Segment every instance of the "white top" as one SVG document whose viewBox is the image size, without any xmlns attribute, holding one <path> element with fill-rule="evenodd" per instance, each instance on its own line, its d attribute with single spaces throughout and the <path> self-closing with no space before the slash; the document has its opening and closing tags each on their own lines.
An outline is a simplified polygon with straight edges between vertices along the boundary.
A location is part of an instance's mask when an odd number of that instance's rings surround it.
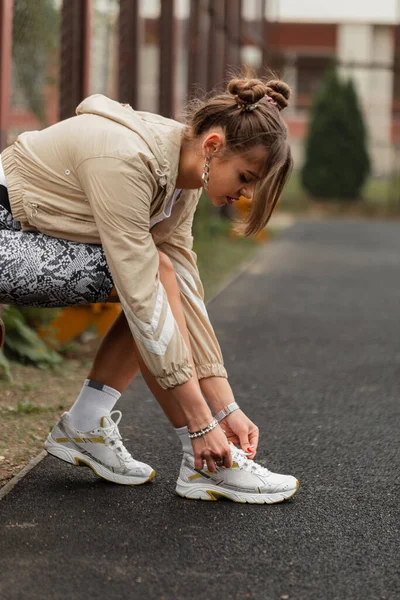
<svg viewBox="0 0 400 600">
<path fill-rule="evenodd" d="M 7 187 L 7 184 L 4 171 L 2 165 L 1 158 L 1 154 L 0 156 L 0 185 Z"/>
<path fill-rule="evenodd" d="M 173 207 L 177 202 L 182 192 L 182 190 L 180 189 L 176 189 L 174 193 L 171 197 L 168 203 L 165 208 L 164 212 L 156 217 L 150 220 L 150 228 L 151 228 L 157 223 L 169 217 L 170 217 Z"/>
<path fill-rule="evenodd" d="M 150 222 L 150 229 L 157 223 L 171 216 L 171 212 L 173 207 L 179 199 L 180 195 L 181 195 L 182 191 L 181 189 L 176 189 L 174 193 L 171 197 L 163 213 L 154 218 Z M 0 184 L 7 188 L 7 184 L 4 171 L 2 165 L 1 158 L 0 154 Z"/>
</svg>

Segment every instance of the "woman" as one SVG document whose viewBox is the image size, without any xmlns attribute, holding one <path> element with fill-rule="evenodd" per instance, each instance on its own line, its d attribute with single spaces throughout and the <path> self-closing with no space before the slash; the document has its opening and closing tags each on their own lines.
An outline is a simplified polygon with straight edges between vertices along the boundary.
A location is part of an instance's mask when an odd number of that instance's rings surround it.
<svg viewBox="0 0 400 600">
<path fill-rule="evenodd" d="M 118 429 L 121 413 L 111 410 L 139 369 L 182 441 L 183 459 L 176 492 L 184 497 L 210 500 L 222 495 L 239 502 L 274 503 L 293 496 L 299 485 L 294 477 L 274 474 L 253 462 L 258 442 L 258 429 L 239 408 L 228 383 L 221 352 L 203 302 L 203 291 L 192 249 L 191 225 L 202 186 L 213 204 L 218 207 L 234 203 L 241 195 L 253 198 L 251 211 L 243 230 L 247 236 L 265 227 L 293 165 L 285 125 L 279 114 L 289 98 L 289 87 L 282 82 L 244 78 L 231 80 L 225 92 L 191 106 L 186 126 L 154 114 L 140 113 L 98 94 L 85 99 L 77 108 L 77 116 L 40 131 L 24 133 L 0 155 L 4 171 L 2 201 L 2 250 L 0 302 L 41 306 L 56 306 L 114 299 L 121 302 L 123 311 L 103 340 L 81 392 L 71 410 L 63 415 L 46 440 L 47 452 L 70 463 L 88 465 L 102 478 L 132 486 L 152 479 L 155 473 L 151 467 L 133 459 L 122 443 Z"/>
</svg>

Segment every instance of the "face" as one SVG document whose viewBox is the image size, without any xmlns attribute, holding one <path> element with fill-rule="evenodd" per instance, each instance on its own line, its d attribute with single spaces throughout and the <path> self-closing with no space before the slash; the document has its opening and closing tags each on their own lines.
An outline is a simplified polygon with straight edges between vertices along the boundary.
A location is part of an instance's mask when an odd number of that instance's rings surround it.
<svg viewBox="0 0 400 600">
<path fill-rule="evenodd" d="M 260 145 L 245 154 L 223 155 L 223 146 L 217 147 L 205 148 L 206 153 L 205 156 L 211 156 L 209 176 L 209 185 L 206 191 L 207 195 L 213 204 L 218 207 L 234 203 L 241 196 L 252 198 L 255 184 L 263 177 L 262 170 L 262 166 L 265 160 L 265 151 L 264 147 Z M 212 156 L 215 150 L 219 151 L 218 155 Z"/>
</svg>

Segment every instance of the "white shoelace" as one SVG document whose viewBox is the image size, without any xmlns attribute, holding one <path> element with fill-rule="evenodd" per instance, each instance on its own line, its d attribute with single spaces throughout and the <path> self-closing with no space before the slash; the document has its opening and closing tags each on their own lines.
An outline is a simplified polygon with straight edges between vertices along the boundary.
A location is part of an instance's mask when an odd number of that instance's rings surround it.
<svg viewBox="0 0 400 600">
<path fill-rule="evenodd" d="M 110 447 L 117 452 L 120 458 L 125 462 L 134 462 L 134 460 L 123 444 L 121 436 L 119 432 L 118 425 L 121 420 L 122 416 L 122 412 L 117 410 L 110 413 L 109 417 L 114 423 L 108 427 L 104 427 L 100 429 L 104 437 L 105 443 L 106 446 Z M 114 415 L 119 415 L 116 421 L 111 417 Z"/>
<path fill-rule="evenodd" d="M 266 468 L 257 463 L 252 460 L 247 458 L 246 454 L 243 450 L 238 448 L 231 443 L 230 444 L 231 453 L 233 462 L 236 462 L 239 466 L 245 470 L 256 474 L 265 476 L 270 474 L 270 471 Z"/>
</svg>

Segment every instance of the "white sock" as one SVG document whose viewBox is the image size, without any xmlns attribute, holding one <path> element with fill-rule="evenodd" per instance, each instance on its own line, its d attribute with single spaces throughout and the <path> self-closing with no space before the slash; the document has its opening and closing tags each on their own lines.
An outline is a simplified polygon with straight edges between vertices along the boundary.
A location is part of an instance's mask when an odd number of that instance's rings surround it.
<svg viewBox="0 0 400 600">
<path fill-rule="evenodd" d="M 193 450 L 190 438 L 188 436 L 188 428 L 185 426 L 180 428 L 176 428 L 175 431 L 181 442 L 183 451 L 184 452 L 188 454 L 193 455 Z"/>
<path fill-rule="evenodd" d="M 72 426 L 79 431 L 86 432 L 90 431 L 98 427 L 103 416 L 109 415 L 114 406 L 122 394 L 111 387 L 102 384 L 96 381 L 86 379 L 79 395 L 69 412 L 70 421 Z"/>
</svg>

